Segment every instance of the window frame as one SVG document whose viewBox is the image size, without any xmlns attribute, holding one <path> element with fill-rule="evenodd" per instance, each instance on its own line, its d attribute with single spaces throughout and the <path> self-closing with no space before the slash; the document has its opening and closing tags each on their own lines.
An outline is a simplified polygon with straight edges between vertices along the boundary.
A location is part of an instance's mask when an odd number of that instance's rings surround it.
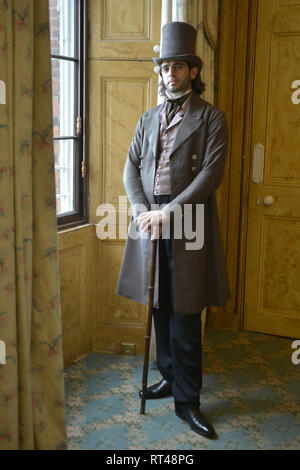
<svg viewBox="0 0 300 470">
<path fill-rule="evenodd" d="M 70 60 L 71 62 L 79 64 L 78 73 L 75 73 L 74 92 L 75 96 L 74 109 L 74 123 L 76 123 L 77 117 L 81 116 L 81 134 L 77 136 L 76 132 L 71 136 L 53 136 L 53 141 L 66 140 L 70 139 L 77 143 L 74 146 L 74 202 L 75 210 L 57 215 L 57 226 L 58 230 L 69 228 L 84 224 L 88 222 L 88 157 L 87 118 L 88 114 L 87 85 L 88 81 L 87 76 L 87 6 L 88 0 L 76 0 L 75 17 L 75 32 L 77 29 L 76 38 L 75 58 L 51 53 L 51 59 L 59 59 Z M 85 164 L 85 178 L 82 177 L 82 165 Z"/>
</svg>

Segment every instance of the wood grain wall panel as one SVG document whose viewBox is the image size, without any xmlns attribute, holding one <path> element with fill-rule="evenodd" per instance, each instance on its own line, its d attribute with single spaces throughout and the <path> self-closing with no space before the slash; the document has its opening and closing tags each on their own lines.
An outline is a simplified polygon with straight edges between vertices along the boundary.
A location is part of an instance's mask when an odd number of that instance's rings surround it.
<svg viewBox="0 0 300 470">
<path fill-rule="evenodd" d="M 151 30 L 150 20 L 151 12 L 149 0 L 104 0 L 102 3 L 102 13 L 101 17 L 102 23 L 102 40 L 117 40 L 121 41 L 126 40 L 150 40 L 150 28 Z"/>
<path fill-rule="evenodd" d="M 160 43 L 160 22 L 161 0 L 89 0 L 89 17 L 90 37 L 89 58 L 114 59 L 120 60 L 125 58 L 130 59 L 151 59 L 153 55 L 153 46 Z"/>
<path fill-rule="evenodd" d="M 126 192 L 123 183 L 123 174 L 125 162 L 138 120 L 143 113 L 157 104 L 157 92 L 158 78 L 154 71 L 153 46 L 160 43 L 161 0 L 89 0 L 89 46 L 88 50 L 89 100 L 89 221 L 94 224 L 94 233 L 99 229 L 98 222 L 106 216 L 112 216 L 115 223 L 116 239 L 100 239 L 95 236 L 94 246 L 95 250 L 95 308 L 93 314 L 93 351 L 116 352 L 122 342 L 133 342 L 136 346 L 136 353 L 142 354 L 144 349 L 145 307 L 115 294 L 116 287 L 121 265 L 127 230 L 129 203 L 124 209 L 119 207 L 119 196 L 125 196 Z M 112 210 L 101 217 L 97 216 L 97 208 L 104 203 L 113 205 L 116 211 Z"/>
<path fill-rule="evenodd" d="M 300 6 L 300 0 L 280 0 L 280 6 Z"/>
<path fill-rule="evenodd" d="M 99 352 L 114 353 L 118 352 L 122 343 L 130 343 L 134 344 L 135 350 L 135 354 L 140 355 L 144 353 L 144 341 L 146 317 L 146 307 L 130 300 L 115 294 L 125 243 L 123 242 L 109 240 L 98 242 L 98 257 L 100 261 L 98 276 L 98 285 L 96 295 L 96 312 L 94 350 Z"/>
<path fill-rule="evenodd" d="M 81 329 L 81 318 L 83 317 L 84 287 L 84 272 L 81 268 L 86 265 L 85 252 L 85 248 L 83 244 L 79 244 L 60 250 L 60 286 L 62 309 L 64 313 L 62 320 L 62 326 L 64 335 L 73 333 Z"/>
<path fill-rule="evenodd" d="M 97 239 L 94 225 L 86 225 L 75 229 L 63 230 L 58 232 L 60 275 L 61 305 L 64 364 L 66 368 L 75 360 L 81 356 L 92 352 L 93 313 L 95 310 L 95 292 L 97 263 L 95 263 L 96 245 Z"/>
<path fill-rule="evenodd" d="M 95 331 L 94 350 L 115 353 L 121 343 L 131 342 L 135 344 L 137 353 L 142 355 L 144 346 L 145 312 L 145 307 L 115 294 L 125 243 L 126 230 L 124 231 L 128 217 L 129 204 L 121 212 L 124 217 L 120 217 L 119 196 L 125 197 L 126 193 L 123 184 L 123 171 L 129 147 L 139 118 L 146 110 L 156 105 L 157 95 L 157 76 L 153 70 L 153 63 L 149 61 L 136 62 L 92 60 L 90 64 L 90 106 L 93 123 L 90 128 L 90 220 L 97 224 L 100 218 L 96 216 L 97 207 L 101 204 L 106 203 L 112 204 L 116 210 L 115 229 L 116 239 L 97 240 L 97 260 L 98 268 L 97 273 L 95 319 L 94 323 Z"/>
<path fill-rule="evenodd" d="M 116 204 L 118 201 L 118 196 L 124 193 L 122 181 L 122 177 L 124 166 L 124 158 L 127 154 L 129 145 L 137 122 L 150 98 L 150 85 L 151 77 L 134 79 L 129 77 L 125 79 L 120 75 L 115 77 L 113 80 L 104 78 L 102 81 L 102 93 L 103 115 L 104 116 L 102 133 L 103 139 L 103 179 L 106 183 L 103 186 L 103 195 L 102 200 Z"/>
<path fill-rule="evenodd" d="M 90 220 L 96 223 L 96 212 L 98 205 L 105 202 L 118 205 L 119 197 L 126 194 L 123 184 L 123 171 L 129 147 L 132 140 L 137 123 L 144 111 L 156 105 L 157 89 L 157 76 L 153 70 L 153 63 L 147 62 L 134 62 L 116 61 L 112 62 L 98 61 L 90 61 L 90 83 L 94 85 L 90 86 L 90 106 L 92 119 L 90 129 Z"/>
<path fill-rule="evenodd" d="M 100 256 L 102 261 L 101 266 L 101 271 L 100 275 L 102 280 L 101 287 L 98 293 L 99 297 L 99 301 L 98 305 L 101 305 L 101 314 L 99 324 L 100 327 L 107 327 L 119 325 L 128 325 L 143 326 L 145 321 L 145 307 L 137 303 L 116 295 L 115 292 L 119 275 L 120 267 L 120 260 L 122 259 L 124 248 L 124 243 L 106 241 L 101 243 L 100 250 Z"/>
</svg>

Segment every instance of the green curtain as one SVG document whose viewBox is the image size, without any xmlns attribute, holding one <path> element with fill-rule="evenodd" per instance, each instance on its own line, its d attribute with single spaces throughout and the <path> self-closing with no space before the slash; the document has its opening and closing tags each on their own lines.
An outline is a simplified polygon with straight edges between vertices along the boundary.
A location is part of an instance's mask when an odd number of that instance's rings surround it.
<svg viewBox="0 0 300 470">
<path fill-rule="evenodd" d="M 0 339 L 6 350 L 6 363 L 0 366 L 0 449 L 66 449 L 66 435 L 60 301 L 57 249 L 56 209 L 52 129 L 52 98 L 48 0 L 0 0 L 0 79 L 6 86 L 6 103 L 3 103 L 3 85 L 0 106 Z"/>
</svg>

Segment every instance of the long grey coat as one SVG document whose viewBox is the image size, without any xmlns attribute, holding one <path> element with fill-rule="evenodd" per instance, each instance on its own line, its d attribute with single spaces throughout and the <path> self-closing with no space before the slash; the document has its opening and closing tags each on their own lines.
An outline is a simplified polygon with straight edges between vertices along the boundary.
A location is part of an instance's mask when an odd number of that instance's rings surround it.
<svg viewBox="0 0 300 470">
<path fill-rule="evenodd" d="M 199 250 L 186 250 L 186 238 L 173 240 L 174 271 L 174 304 L 175 313 L 193 314 L 198 313 L 206 306 L 223 306 L 230 296 L 217 208 L 214 192 L 219 186 L 222 179 L 227 150 L 227 126 L 225 114 L 193 93 L 180 126 L 170 155 L 171 201 L 164 209 L 172 211 L 172 204 L 177 203 L 183 208 L 185 204 L 193 204 L 193 217 L 195 217 L 195 204 L 204 204 L 204 246 Z M 163 103 L 143 114 L 138 123 L 128 154 L 123 177 L 124 185 L 131 205 L 141 203 L 150 211 L 151 205 L 155 203 L 153 193 L 159 138 L 159 116 Z M 123 259 L 116 293 L 146 305 L 148 301 L 148 286 L 151 242 L 149 236 L 145 239 L 127 237 Z M 154 297 L 154 306 L 158 308 L 158 254 L 157 256 Z M 139 212 L 135 211 L 130 223 L 129 230 L 136 229 L 136 218 Z"/>
</svg>

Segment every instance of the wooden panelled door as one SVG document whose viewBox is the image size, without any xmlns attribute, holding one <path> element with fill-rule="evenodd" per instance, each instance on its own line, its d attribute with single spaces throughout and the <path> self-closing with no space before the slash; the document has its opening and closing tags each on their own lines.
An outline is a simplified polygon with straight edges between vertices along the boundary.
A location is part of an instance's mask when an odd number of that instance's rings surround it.
<svg viewBox="0 0 300 470">
<path fill-rule="evenodd" d="M 258 8 L 255 64 L 251 146 L 251 163 L 249 189 L 244 318 L 244 328 L 276 335 L 300 339 L 300 0 L 258 0 Z"/>
</svg>

